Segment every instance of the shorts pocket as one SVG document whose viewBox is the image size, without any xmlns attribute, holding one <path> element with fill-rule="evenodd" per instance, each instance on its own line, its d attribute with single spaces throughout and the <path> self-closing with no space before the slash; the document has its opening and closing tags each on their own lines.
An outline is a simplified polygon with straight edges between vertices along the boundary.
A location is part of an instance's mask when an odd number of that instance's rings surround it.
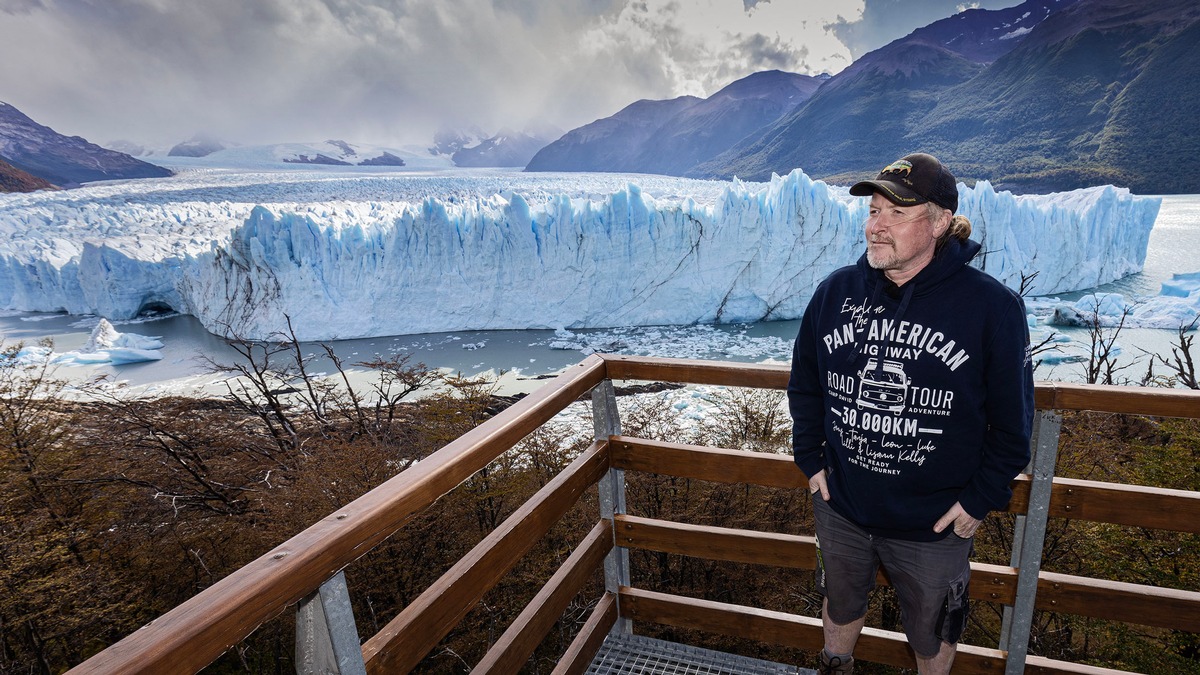
<svg viewBox="0 0 1200 675">
<path fill-rule="evenodd" d="M 935 627 L 937 637 L 946 643 L 955 644 L 959 641 L 965 629 L 969 610 L 969 570 L 949 584 L 944 602 Z"/>
</svg>

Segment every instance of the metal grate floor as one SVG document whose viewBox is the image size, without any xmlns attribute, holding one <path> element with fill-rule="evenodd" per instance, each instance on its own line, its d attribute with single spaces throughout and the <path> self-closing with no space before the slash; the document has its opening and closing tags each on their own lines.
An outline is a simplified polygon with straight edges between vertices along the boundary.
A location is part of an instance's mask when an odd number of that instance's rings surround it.
<svg viewBox="0 0 1200 675">
<path fill-rule="evenodd" d="M 590 675 L 643 674 L 666 675 L 816 675 L 815 671 L 788 665 L 679 644 L 637 635 L 610 633 L 586 672 Z"/>
</svg>

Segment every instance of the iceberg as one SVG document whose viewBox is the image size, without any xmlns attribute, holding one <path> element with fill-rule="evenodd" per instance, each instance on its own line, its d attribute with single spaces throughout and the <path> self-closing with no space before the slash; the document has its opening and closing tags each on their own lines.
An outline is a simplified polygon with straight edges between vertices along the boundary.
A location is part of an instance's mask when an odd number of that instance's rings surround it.
<svg viewBox="0 0 1200 675">
<path fill-rule="evenodd" d="M 626 175 L 624 185 L 608 191 L 614 176 L 480 177 L 480 186 L 511 185 L 499 190 L 463 189 L 472 178 L 389 177 L 311 178 L 283 173 L 243 179 L 193 172 L 179 178 L 96 186 L 52 195 L 0 196 L 0 307 L 26 311 L 64 311 L 126 320 L 147 309 L 169 309 L 193 315 L 215 334 L 265 340 L 291 326 L 299 339 L 316 340 L 483 329 L 559 329 L 728 323 L 798 318 L 820 279 L 861 254 L 866 201 L 796 171 L 765 183 L 718 183 Z M 1039 196 L 1015 196 L 981 181 L 971 188 L 960 184 L 960 212 L 968 216 L 984 249 L 974 264 L 1014 288 L 1036 272 L 1029 290 L 1038 296 L 1092 288 L 1140 270 L 1160 201 L 1110 186 Z M 332 180 L 352 199 L 329 199 Z M 305 201 L 308 188 L 325 200 Z M 427 180 L 423 197 L 411 185 Z"/>
<path fill-rule="evenodd" d="M 108 320 L 101 318 L 93 330 L 84 346 L 77 350 L 49 356 L 53 363 L 80 365 L 110 364 L 117 365 L 162 360 L 160 351 L 165 346 L 158 338 L 130 333 L 119 333 Z"/>
<path fill-rule="evenodd" d="M 1200 272 L 1173 274 L 1172 280 L 1163 283 L 1159 296 L 1140 297 L 1127 300 L 1121 293 L 1096 293 L 1085 295 L 1073 303 L 1062 303 L 1055 306 L 1048 324 L 1062 326 L 1090 326 L 1096 324 L 1102 327 L 1115 327 L 1121 325 L 1132 328 L 1179 329 L 1195 329 L 1200 321 Z"/>
</svg>

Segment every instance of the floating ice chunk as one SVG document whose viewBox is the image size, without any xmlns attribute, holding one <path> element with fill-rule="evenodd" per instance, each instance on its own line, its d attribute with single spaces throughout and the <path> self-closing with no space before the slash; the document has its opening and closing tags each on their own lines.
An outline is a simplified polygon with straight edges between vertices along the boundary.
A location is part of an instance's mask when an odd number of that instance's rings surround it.
<svg viewBox="0 0 1200 675">
<path fill-rule="evenodd" d="M 1200 291 L 1200 272 L 1174 274 L 1172 280 L 1167 282 L 1163 282 L 1160 295 L 1167 296 L 1187 298 Z"/>
<path fill-rule="evenodd" d="M 1132 328 L 1150 328 L 1176 330 L 1181 327 L 1194 326 L 1200 316 L 1200 291 L 1193 291 L 1183 296 L 1167 293 L 1147 298 L 1137 298 L 1129 302 L 1120 294 L 1110 293 L 1090 294 L 1081 298 L 1072 305 L 1062 304 L 1056 307 L 1049 323 L 1061 326 L 1089 326 L 1114 327 L 1121 325 Z M 1173 291 L 1187 287 L 1177 283 L 1170 286 Z"/>
<path fill-rule="evenodd" d="M 74 365 L 90 365 L 105 364 L 120 365 L 140 362 L 157 361 L 163 358 L 160 350 L 164 345 L 158 338 L 129 333 L 119 333 L 110 322 L 102 318 L 95 327 L 84 346 L 80 350 L 54 355 L 50 358 L 56 363 Z"/>
</svg>

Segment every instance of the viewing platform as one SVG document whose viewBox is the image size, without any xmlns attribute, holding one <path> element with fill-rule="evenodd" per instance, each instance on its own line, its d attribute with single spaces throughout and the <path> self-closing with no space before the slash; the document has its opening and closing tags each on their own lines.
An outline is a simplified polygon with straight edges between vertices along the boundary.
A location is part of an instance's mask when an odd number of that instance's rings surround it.
<svg viewBox="0 0 1200 675">
<path fill-rule="evenodd" d="M 799 491 L 808 485 L 789 454 L 726 449 L 640 438 L 624 433 L 613 382 L 644 381 L 774 390 L 787 388 L 787 367 L 593 354 L 510 407 L 73 669 L 72 673 L 192 673 L 200 671 L 273 617 L 295 611 L 297 669 L 304 673 L 421 673 L 420 664 L 581 500 L 599 500 L 599 518 L 572 535 L 575 545 L 523 611 L 489 639 L 490 648 L 480 661 L 464 665 L 474 673 L 519 673 L 574 600 L 588 593 L 586 618 L 552 668 L 555 674 L 610 673 L 808 674 L 813 661 L 787 664 L 728 653 L 711 645 L 738 639 L 812 655 L 822 647 L 821 618 L 731 602 L 657 592 L 629 557 L 635 551 L 808 575 L 816 564 L 813 536 L 678 522 L 628 512 L 626 488 L 637 477 L 652 475 L 717 484 Z M 1009 565 L 972 562 L 971 599 L 999 607 L 1003 615 L 998 644 L 959 644 L 954 673 L 1116 674 L 1125 671 L 1031 655 L 1030 638 L 1036 611 L 1129 623 L 1155 630 L 1200 633 L 1200 592 L 1049 572 L 1041 568 L 1050 518 L 1192 534 L 1200 533 L 1200 492 L 1055 477 L 1063 412 L 1088 411 L 1200 419 L 1200 391 L 1046 383 L 1037 384 L 1033 458 L 1028 471 L 1014 479 Z M 590 396 L 595 440 L 428 588 L 363 642 L 358 631 L 368 621 L 354 612 L 344 570 L 445 496 L 582 397 Z M 856 660 L 915 670 L 915 659 L 902 633 L 867 625 L 855 651 Z M 670 627 L 688 635 L 715 637 L 685 644 L 639 636 L 639 626 Z"/>
</svg>

